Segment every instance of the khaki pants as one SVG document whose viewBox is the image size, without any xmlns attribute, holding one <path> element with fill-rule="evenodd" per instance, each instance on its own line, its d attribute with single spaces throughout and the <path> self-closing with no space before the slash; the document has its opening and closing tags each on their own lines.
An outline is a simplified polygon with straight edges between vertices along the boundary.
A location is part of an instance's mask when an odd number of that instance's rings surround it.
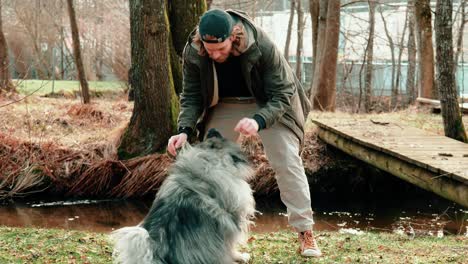
<svg viewBox="0 0 468 264">
<path fill-rule="evenodd" d="M 309 186 L 300 155 L 300 142 L 297 136 L 289 128 L 278 122 L 271 127 L 260 131 L 259 134 L 267 157 L 276 174 L 276 179 L 280 192 L 281 200 L 287 206 L 288 220 L 289 224 L 299 232 L 305 231 L 310 229 L 314 223 L 312 213 Z M 211 128 L 215 128 L 226 138 L 235 141 L 239 138 L 239 133 L 235 132 L 234 128 L 238 121 L 244 117 L 251 118 L 257 109 L 256 103 L 246 104 L 238 104 L 218 103 L 212 110 L 207 122 L 207 130 Z"/>
</svg>

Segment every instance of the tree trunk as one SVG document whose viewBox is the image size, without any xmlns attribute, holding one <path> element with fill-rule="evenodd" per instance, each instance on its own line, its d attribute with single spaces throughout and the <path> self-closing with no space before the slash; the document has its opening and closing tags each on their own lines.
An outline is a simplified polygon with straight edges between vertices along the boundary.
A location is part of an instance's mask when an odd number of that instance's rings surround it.
<svg viewBox="0 0 468 264">
<path fill-rule="evenodd" d="M 299 0 L 297 2 L 297 12 L 298 16 L 297 21 L 297 38 L 296 59 L 296 75 L 297 77 L 301 82 L 302 78 L 302 63 L 303 41 L 303 35 L 305 23 L 302 7 L 301 1 Z"/>
<path fill-rule="evenodd" d="M 404 43 L 407 27 L 408 29 L 408 22 L 409 8 L 407 5 L 407 8 L 405 16 L 405 21 L 402 35 L 399 42 L 398 47 L 399 52 L 398 53 L 397 66 L 395 80 L 395 88 L 398 93 L 402 93 L 400 92 L 401 86 L 400 88 L 402 74 L 401 70 L 402 54 L 403 56 L 404 47 Z"/>
<path fill-rule="evenodd" d="M 389 43 L 389 46 L 391 54 L 392 71 L 391 76 L 391 109 L 395 108 L 397 104 L 398 90 L 395 82 L 396 68 L 395 50 L 394 43 L 387 26 L 387 23 L 383 14 L 382 9 L 383 8 L 379 7 L 379 12 L 384 26 L 384 30 Z"/>
<path fill-rule="evenodd" d="M 318 79 L 320 75 L 320 71 L 322 70 L 321 65 L 323 55 L 327 29 L 327 16 L 328 0 L 320 0 L 319 7 L 318 33 L 317 34 L 317 46 L 316 50 L 317 52 L 315 56 L 313 61 L 314 65 L 314 71 L 312 75 L 311 86 L 309 90 L 309 95 L 314 109 L 320 109 L 321 107 L 315 105 L 314 99 L 315 95 L 318 91 Z"/>
<path fill-rule="evenodd" d="M 415 0 L 415 15 L 417 28 L 419 60 L 419 96 L 426 98 L 437 98 L 436 91 L 434 84 L 434 53 L 432 39 L 431 11 L 430 6 L 430 0 Z"/>
<path fill-rule="evenodd" d="M 311 15 L 312 33 L 312 41 L 313 55 L 313 59 L 311 71 L 312 75 L 314 73 L 316 64 L 315 64 L 317 56 L 318 31 L 319 25 L 319 0 L 310 0 L 309 10 Z M 313 79 L 313 75 L 312 78 L 310 79 Z"/>
<path fill-rule="evenodd" d="M 126 159 L 137 156 L 150 154 L 165 148 L 168 139 L 176 130 L 177 106 L 171 71 L 170 56 L 170 37 L 169 24 L 165 0 L 130 0 L 131 67 L 131 76 L 130 81 L 133 88 L 135 101 L 133 113 L 128 127 L 122 137 L 118 152 L 119 158 Z"/>
<path fill-rule="evenodd" d="M 340 25 L 340 0 L 329 0 L 327 10 L 326 36 L 323 48 L 321 64 L 317 66 L 321 68 L 317 81 L 318 88 L 315 96 L 314 97 L 314 109 L 325 111 L 335 111 L 336 93 L 336 74 Z"/>
<path fill-rule="evenodd" d="M 436 6 L 435 27 L 436 40 L 437 84 L 439 91 L 444 128 L 445 135 L 456 140 L 468 143 L 467 135 L 462 121 L 462 117 L 458 101 L 458 95 L 455 82 L 455 75 L 453 69 L 454 60 L 452 36 L 452 0 L 438 0 Z"/>
<path fill-rule="evenodd" d="M 170 27 L 172 38 L 172 42 L 177 53 L 177 55 L 181 56 L 189 35 L 198 23 L 201 16 L 206 10 L 206 4 L 205 0 L 169 0 L 168 3 L 169 19 Z"/>
<path fill-rule="evenodd" d="M 170 36 L 172 40 L 171 51 L 171 67 L 176 94 L 179 95 L 182 90 L 182 68 L 181 59 L 183 50 L 188 37 L 191 32 L 197 25 L 201 16 L 206 10 L 206 4 L 205 0 L 174 0 L 170 1 L 167 1 L 169 14 Z"/>
<path fill-rule="evenodd" d="M 3 30 L 2 11 L 2 1 L 0 1 L 0 59 L 1 63 L 0 68 L 0 93 L 1 95 L 3 91 L 8 92 L 16 91 L 15 90 L 14 85 L 13 85 L 9 71 L 9 62 L 7 42 L 6 41 Z"/>
<path fill-rule="evenodd" d="M 76 18 L 75 10 L 73 4 L 73 0 L 67 0 L 69 19 L 70 17 L 71 32 L 72 30 L 73 48 L 75 61 L 78 73 L 78 78 L 80 82 L 83 101 L 84 105 L 90 103 L 90 98 L 88 84 L 85 73 L 81 54 L 80 41 L 78 28 Z"/>
<path fill-rule="evenodd" d="M 372 105 L 372 101 L 371 103 L 372 98 L 373 62 L 373 50 L 374 42 L 375 20 L 375 11 L 376 3 L 373 1 L 368 1 L 369 9 L 369 34 L 367 50 L 365 62 L 366 63 L 365 74 L 365 87 L 364 104 L 365 112 L 368 113 L 371 111 Z"/>
<path fill-rule="evenodd" d="M 291 38 L 293 22 L 294 21 L 295 7 L 295 0 L 290 0 L 290 15 L 288 23 L 288 27 L 287 32 L 285 46 L 284 51 L 284 55 L 286 59 L 288 62 L 289 64 L 289 50 Z"/>
<path fill-rule="evenodd" d="M 465 9 L 466 3 L 467 0 L 461 0 L 460 6 L 461 18 L 459 29 L 458 31 L 457 42 L 455 57 L 454 62 L 455 62 L 454 67 L 454 71 L 455 75 L 456 75 L 458 64 L 459 56 L 463 47 L 463 42 L 464 30 L 466 22 L 467 22 Z"/>
<path fill-rule="evenodd" d="M 207 8 L 208 11 L 211 7 L 211 3 L 212 5 L 213 0 L 206 0 Z"/>
<path fill-rule="evenodd" d="M 96 36 L 96 40 L 95 44 L 96 46 L 94 59 L 93 63 L 95 67 L 95 74 L 98 81 L 102 81 L 104 78 L 103 68 L 104 64 L 104 48 L 106 41 L 106 36 L 103 32 L 103 19 L 104 21 L 103 15 L 105 11 L 104 1 L 93 0 L 94 2 L 96 13 L 95 18 Z"/>
<path fill-rule="evenodd" d="M 416 66 L 416 53 L 415 30 L 415 26 L 414 7 L 411 7 L 411 1 L 408 5 L 408 8 L 411 8 L 408 13 L 408 27 L 409 31 L 407 48 L 408 50 L 408 61 L 407 76 L 406 89 L 408 97 L 408 104 L 411 104 L 415 102 L 418 94 L 415 88 Z"/>
</svg>

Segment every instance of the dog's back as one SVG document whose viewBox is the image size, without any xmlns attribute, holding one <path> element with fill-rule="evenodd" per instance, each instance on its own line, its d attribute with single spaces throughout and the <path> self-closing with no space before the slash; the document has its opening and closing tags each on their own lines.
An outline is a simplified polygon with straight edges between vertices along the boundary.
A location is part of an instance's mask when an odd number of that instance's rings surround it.
<svg viewBox="0 0 468 264">
<path fill-rule="evenodd" d="M 168 263 L 173 264 L 210 263 L 233 263 L 235 256 L 234 246 L 243 239 L 242 235 L 247 231 L 250 220 L 254 213 L 254 202 L 251 189 L 245 180 L 252 174 L 245 159 L 237 146 L 229 144 L 223 139 L 216 138 L 207 141 L 180 154 L 169 176 L 161 187 L 149 213 L 138 227 L 130 227 L 117 230 L 112 235 L 115 241 L 115 258 L 117 263 Z M 133 258 L 139 261 L 132 262 Z"/>
</svg>

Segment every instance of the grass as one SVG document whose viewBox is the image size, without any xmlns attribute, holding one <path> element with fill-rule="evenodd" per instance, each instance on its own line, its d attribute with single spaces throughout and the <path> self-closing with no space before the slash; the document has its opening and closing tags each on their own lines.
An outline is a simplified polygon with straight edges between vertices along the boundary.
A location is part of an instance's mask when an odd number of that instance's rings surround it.
<svg viewBox="0 0 468 264">
<path fill-rule="evenodd" d="M 404 235 L 388 233 L 365 233 L 361 235 L 344 234 L 336 232 L 317 232 L 318 242 L 324 254 L 322 258 L 312 260 L 299 256 L 296 251 L 297 247 L 297 242 L 295 234 L 284 231 L 280 232 L 261 234 L 252 234 L 248 243 L 243 250 L 249 252 L 251 256 L 251 263 L 350 263 L 465 263 L 468 252 L 468 238 L 464 236 L 446 236 L 442 238 L 423 236 L 412 239 Z M 0 263 L 111 263 L 111 257 L 112 247 L 107 239 L 107 234 L 53 229 L 16 228 L 0 227 Z"/>
<path fill-rule="evenodd" d="M 43 95 L 51 93 L 53 88 L 55 93 L 62 91 L 66 93 L 80 90 L 80 85 L 78 81 L 68 81 L 58 80 L 54 82 L 50 80 L 14 80 L 18 90 L 22 94 L 28 94 L 33 93 L 37 95 Z M 111 91 L 123 91 L 126 87 L 124 82 L 116 81 L 88 81 L 90 91 L 100 92 Z"/>
<path fill-rule="evenodd" d="M 440 238 L 427 236 L 410 239 L 405 235 L 403 236 L 391 233 L 365 233 L 362 235 L 343 234 L 335 232 L 318 232 L 317 239 L 323 253 L 322 258 L 313 261 L 313 263 L 405 263 L 465 263 L 468 252 L 467 238 L 453 236 Z M 295 235 L 291 233 L 280 232 L 271 234 L 260 234 L 254 235 L 255 241 L 248 247 L 252 257 L 252 263 L 309 263 L 306 258 L 303 258 L 295 254 L 297 246 Z"/>
<path fill-rule="evenodd" d="M 54 229 L 11 228 L 3 227 L 0 230 L 0 263 L 111 263 L 111 248 L 106 239 L 106 234 L 78 232 L 80 231 L 69 231 Z"/>
</svg>

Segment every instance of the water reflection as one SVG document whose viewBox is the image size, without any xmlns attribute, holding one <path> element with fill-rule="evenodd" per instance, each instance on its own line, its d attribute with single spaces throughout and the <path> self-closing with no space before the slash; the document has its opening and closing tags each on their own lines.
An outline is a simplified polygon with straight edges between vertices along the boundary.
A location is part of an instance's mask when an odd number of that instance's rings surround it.
<svg viewBox="0 0 468 264">
<path fill-rule="evenodd" d="M 329 203 L 315 207 L 314 219 L 316 223 L 314 229 L 335 231 L 352 229 L 372 231 L 399 232 L 411 235 L 443 234 L 465 234 L 468 222 L 468 211 L 452 203 L 444 202 L 434 206 L 424 201 L 420 201 L 416 204 L 410 203 L 405 205 L 397 204 L 370 205 L 366 203 L 353 202 L 351 207 L 343 203 L 337 204 Z M 41 203 L 21 203 L 0 207 L 0 225 L 6 226 L 74 229 L 101 232 L 108 232 L 121 227 L 135 225 L 141 221 L 148 211 L 151 205 L 151 201 L 136 200 L 132 201 L 120 200 L 81 200 L 79 201 L 45 202 Z M 290 229 L 287 222 L 286 210 L 278 201 L 258 203 L 257 209 L 259 213 L 255 221 L 254 232 L 272 232 L 286 229 Z"/>
</svg>

